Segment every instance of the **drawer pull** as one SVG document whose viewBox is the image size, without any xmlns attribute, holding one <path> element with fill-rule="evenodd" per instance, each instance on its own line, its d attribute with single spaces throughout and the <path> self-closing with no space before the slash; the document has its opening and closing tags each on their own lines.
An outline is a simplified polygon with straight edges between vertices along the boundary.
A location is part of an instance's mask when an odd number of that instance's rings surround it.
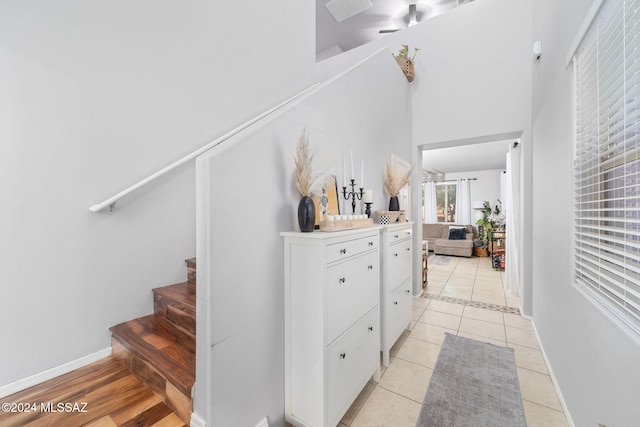
<svg viewBox="0 0 640 427">
<path fill-rule="evenodd" d="M 373 270 L 373 265 L 369 265 L 368 268 L 368 270 Z"/>
<path fill-rule="evenodd" d="M 397 234 L 393 237 L 397 239 L 398 237 L 399 239 L 399 235 Z"/>
<path fill-rule="evenodd" d="M 345 277 L 341 277 L 339 280 L 340 283 L 344 283 L 346 282 L 346 278 Z"/>
<path fill-rule="evenodd" d="M 398 302 L 396 301 L 393 302 L 394 305 L 398 305 Z"/>
<path fill-rule="evenodd" d="M 407 251 L 410 251 L 412 249 L 410 248 L 406 248 Z"/>
<path fill-rule="evenodd" d="M 374 242 L 372 241 L 371 241 L 367 244 L 371 247 L 374 246 Z"/>
<path fill-rule="evenodd" d="M 346 353 L 340 353 L 340 357 L 341 359 L 345 359 L 346 357 Z"/>
<path fill-rule="evenodd" d="M 410 293 L 411 291 L 407 289 L 408 290 L 405 290 L 406 293 Z"/>
<path fill-rule="evenodd" d="M 398 255 L 398 253 L 394 253 L 393 256 L 397 257 Z"/>
<path fill-rule="evenodd" d="M 347 252 L 348 251 L 344 248 L 340 250 L 340 254 L 346 254 Z"/>
<path fill-rule="evenodd" d="M 373 331 L 373 326 L 369 326 L 368 329 L 369 331 Z"/>
</svg>

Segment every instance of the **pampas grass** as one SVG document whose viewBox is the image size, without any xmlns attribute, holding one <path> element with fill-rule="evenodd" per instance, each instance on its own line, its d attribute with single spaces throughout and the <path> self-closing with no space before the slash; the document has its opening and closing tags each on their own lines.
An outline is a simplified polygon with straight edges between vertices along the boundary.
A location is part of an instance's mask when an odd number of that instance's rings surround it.
<svg viewBox="0 0 640 427">
<path fill-rule="evenodd" d="M 389 162 L 387 162 L 386 167 L 384 185 L 384 191 L 388 194 L 393 197 L 397 197 L 401 189 L 409 183 L 411 172 L 410 168 L 406 173 L 402 173 L 396 170 L 396 168 Z"/>
<path fill-rule="evenodd" d="M 303 197 L 311 195 L 311 186 L 314 180 L 312 176 L 312 163 L 314 158 L 309 141 L 309 136 L 306 127 L 299 136 L 294 157 L 295 168 L 294 171 L 294 179 L 297 190 Z"/>
</svg>

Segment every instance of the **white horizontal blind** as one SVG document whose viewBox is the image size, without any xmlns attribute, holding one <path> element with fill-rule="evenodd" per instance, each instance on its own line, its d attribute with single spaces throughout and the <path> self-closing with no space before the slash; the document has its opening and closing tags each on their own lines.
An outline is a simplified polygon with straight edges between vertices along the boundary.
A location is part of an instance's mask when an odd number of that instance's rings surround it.
<svg viewBox="0 0 640 427">
<path fill-rule="evenodd" d="M 640 333 L 640 0 L 605 0 L 576 52 L 574 60 L 576 83 L 576 141 L 574 165 L 575 270 L 577 285 L 588 291 L 636 332 Z"/>
</svg>

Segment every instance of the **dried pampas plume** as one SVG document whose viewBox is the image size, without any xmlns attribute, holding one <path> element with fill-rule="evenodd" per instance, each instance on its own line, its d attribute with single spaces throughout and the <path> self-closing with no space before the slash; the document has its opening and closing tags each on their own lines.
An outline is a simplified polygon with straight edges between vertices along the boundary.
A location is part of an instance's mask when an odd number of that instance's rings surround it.
<svg viewBox="0 0 640 427">
<path fill-rule="evenodd" d="M 298 139 L 294 159 L 295 165 L 294 176 L 296 187 L 302 197 L 311 195 L 310 189 L 313 182 L 312 173 L 312 164 L 314 156 L 311 150 L 308 132 L 305 127 Z"/>
<path fill-rule="evenodd" d="M 395 169 L 391 163 L 387 162 L 386 167 L 384 186 L 384 191 L 391 196 L 398 196 L 401 189 L 409 183 L 411 173 L 411 169 L 407 170 L 404 174 L 395 170 Z"/>
</svg>

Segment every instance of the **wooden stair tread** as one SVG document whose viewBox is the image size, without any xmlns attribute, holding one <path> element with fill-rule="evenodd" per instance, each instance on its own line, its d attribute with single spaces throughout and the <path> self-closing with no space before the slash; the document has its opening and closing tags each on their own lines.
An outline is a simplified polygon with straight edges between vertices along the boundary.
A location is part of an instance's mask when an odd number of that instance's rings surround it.
<svg viewBox="0 0 640 427">
<path fill-rule="evenodd" d="M 110 328 L 113 338 L 118 340 L 125 348 L 152 366 L 186 396 L 191 396 L 191 388 L 195 379 L 195 341 L 194 337 L 179 330 L 169 321 L 159 316 L 149 315 L 116 325 Z"/>
<path fill-rule="evenodd" d="M 153 289 L 153 293 L 156 295 L 162 295 L 168 298 L 172 299 L 192 308 L 195 315 L 196 293 L 196 285 L 188 282 L 184 282 Z"/>
<path fill-rule="evenodd" d="M 196 257 L 185 260 L 187 267 L 192 268 L 196 268 Z"/>
</svg>

